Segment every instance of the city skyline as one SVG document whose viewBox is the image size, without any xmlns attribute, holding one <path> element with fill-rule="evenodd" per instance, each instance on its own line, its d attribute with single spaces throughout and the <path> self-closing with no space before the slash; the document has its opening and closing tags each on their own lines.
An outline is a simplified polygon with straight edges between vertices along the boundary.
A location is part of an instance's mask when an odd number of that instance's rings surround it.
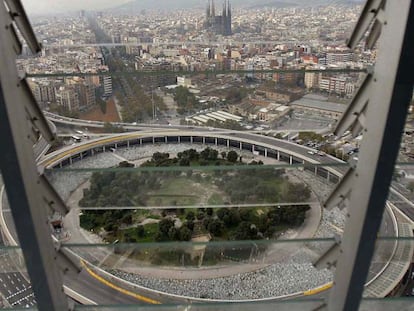
<svg viewBox="0 0 414 311">
<path fill-rule="evenodd" d="M 98 10 L 115 9 L 120 11 L 132 9 L 134 10 L 149 9 L 158 9 L 169 10 L 174 9 L 193 8 L 204 9 L 208 1 L 206 0 L 184 0 L 170 1 L 164 0 L 162 5 L 158 2 L 147 0 L 132 1 L 130 0 L 119 0 L 115 2 L 108 0 L 91 0 L 86 2 L 79 0 L 67 1 L 63 0 L 59 1 L 43 0 L 23 0 L 22 2 L 26 10 L 29 15 L 48 14 L 55 14 L 68 13 L 79 10 Z M 311 2 L 302 0 L 236 0 L 231 2 L 233 7 L 246 7 L 257 8 L 266 6 L 273 7 L 285 7 L 290 6 L 294 7 L 328 5 L 333 1 L 325 0 L 312 0 Z M 361 0 L 338 0 L 334 4 L 350 4 L 361 3 Z"/>
</svg>

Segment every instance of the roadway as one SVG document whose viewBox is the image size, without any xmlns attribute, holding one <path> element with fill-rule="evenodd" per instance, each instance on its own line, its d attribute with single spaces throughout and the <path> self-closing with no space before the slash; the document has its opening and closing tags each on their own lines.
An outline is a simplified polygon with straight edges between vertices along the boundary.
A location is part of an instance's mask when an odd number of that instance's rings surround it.
<svg viewBox="0 0 414 311">
<path fill-rule="evenodd" d="M 121 127 L 127 131 L 135 131 L 153 129 L 162 129 L 167 130 L 171 129 L 180 130 L 188 130 L 207 131 L 212 130 L 219 131 L 223 131 L 223 129 L 214 129 L 206 127 L 200 126 L 178 125 L 156 124 L 152 124 L 140 123 L 136 124 L 132 123 L 114 122 L 113 121 L 112 125 Z M 46 118 L 50 121 L 55 124 L 60 125 L 72 126 L 82 128 L 103 128 L 106 122 L 98 121 L 85 120 L 79 119 L 66 117 L 45 111 L 44 112 Z M 270 130 L 269 129 L 257 131 L 253 130 L 248 132 L 253 133 L 284 133 L 289 132 L 293 133 L 304 132 L 316 132 L 320 133 L 329 131 L 331 129 L 328 127 L 324 128 L 314 128 L 292 129 Z"/>
<path fill-rule="evenodd" d="M 80 292 L 92 300 L 99 300 L 99 303 L 137 303 L 138 299 L 129 293 L 121 293 L 119 289 L 106 286 L 97 278 L 86 271 L 84 271 L 80 274 L 79 279 L 69 279 L 68 284 L 71 288 Z M 233 136 L 236 139 L 241 139 L 254 142 L 273 146 L 277 145 L 277 148 L 290 150 L 290 152 L 298 154 L 310 161 L 315 163 L 319 162 L 325 164 L 340 163 L 341 161 L 330 157 L 307 153 L 313 149 L 284 141 L 262 136 L 256 135 L 249 133 L 230 131 L 225 131 L 226 135 L 230 140 Z M 102 145 L 102 141 L 108 142 L 109 141 L 116 141 L 124 139 L 130 139 L 145 135 L 145 133 L 140 132 L 138 133 L 133 133 L 113 135 L 109 138 L 104 138 L 90 141 L 86 143 L 74 146 L 67 147 L 62 150 L 53 153 L 45 158 L 46 163 L 50 163 L 50 158 L 58 158 L 61 160 L 63 159 L 57 155 L 60 153 L 67 153 L 78 148 L 84 149 L 89 147 Z M 216 130 L 204 129 L 203 131 L 195 132 L 189 132 L 180 133 L 180 135 L 203 135 L 208 136 L 223 135 L 223 130 Z M 169 127 L 166 135 L 177 135 L 178 133 Z M 384 229 L 387 236 L 392 228 L 392 226 L 385 225 Z M 387 224 L 391 221 L 385 215 L 384 219 Z M 153 132 L 146 135 L 158 135 Z M 336 168 L 343 172 L 345 168 Z M 206 135 L 206 132 L 211 132 L 211 135 Z M 154 297 L 159 301 L 159 297 Z M 160 131 L 159 135 L 163 135 Z M 113 301 L 111 297 L 115 297 Z M 149 296 L 146 293 L 145 297 Z"/>
<path fill-rule="evenodd" d="M 410 195 L 412 194 L 408 192 L 410 191 L 396 182 L 394 182 L 393 181 L 391 190 L 389 194 L 388 200 L 390 201 L 409 218 L 414 221 L 414 204 L 403 195 Z"/>
<path fill-rule="evenodd" d="M 66 276 L 64 280 L 65 286 L 78 293 L 90 300 L 100 305 L 123 304 L 128 304 L 135 305 L 152 303 L 149 301 L 144 301 L 138 297 L 136 293 L 121 288 L 113 284 L 109 286 L 101 281 L 96 275 L 86 269 L 83 269 L 76 277 Z M 150 299 L 154 301 L 154 304 L 163 302 L 163 303 L 167 302 L 154 295 L 150 295 L 148 292 L 143 299 L 147 300 Z"/>
</svg>

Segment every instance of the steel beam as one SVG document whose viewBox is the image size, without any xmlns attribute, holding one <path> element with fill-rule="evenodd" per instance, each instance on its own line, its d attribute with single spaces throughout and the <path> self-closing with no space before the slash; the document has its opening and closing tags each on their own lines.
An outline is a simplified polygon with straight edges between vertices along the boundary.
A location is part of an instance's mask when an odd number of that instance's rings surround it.
<svg viewBox="0 0 414 311">
<path fill-rule="evenodd" d="M 14 14 L 9 13 L 3 1 L 0 5 L 0 40 L 1 44 L 0 55 L 0 140 L 2 144 L 0 155 L 0 166 L 18 237 L 22 248 L 25 261 L 39 310 L 67 310 L 68 306 L 66 297 L 63 291 L 62 276 L 58 268 L 56 259 L 58 255 L 53 244 L 40 184 L 41 179 L 37 171 L 32 145 L 30 138 L 32 128 L 26 118 L 25 108 L 22 103 L 15 100 L 20 97 L 23 85 L 18 76 L 16 65 L 16 54 L 11 37 Z M 32 29 L 25 28 L 20 30 L 28 40 L 32 41 L 31 35 Z M 21 5 L 19 1 L 7 1 L 9 7 L 19 8 Z M 23 20 L 22 27 L 30 27 Z M 33 41 L 32 47 L 36 48 Z"/>
<path fill-rule="evenodd" d="M 379 39 L 379 50 L 377 62 L 373 77 L 372 91 L 366 114 L 366 126 L 360 150 L 353 188 L 350 199 L 349 214 L 340 248 L 340 253 L 335 274 L 334 285 L 330 293 L 328 301 L 328 309 L 333 311 L 346 310 L 357 310 L 359 306 L 372 257 L 378 232 L 384 211 L 395 163 L 399 150 L 401 138 L 413 89 L 414 76 L 412 72 L 414 68 L 413 58 L 414 52 L 414 6 L 411 0 L 391 0 L 386 2 L 384 9 L 384 21 L 381 35 Z"/>
<path fill-rule="evenodd" d="M 19 0 L 5 0 L 5 2 L 10 11 L 12 17 L 18 28 L 32 52 L 35 54 L 41 51 L 41 45 L 37 40 L 28 18 L 22 4 Z"/>
</svg>

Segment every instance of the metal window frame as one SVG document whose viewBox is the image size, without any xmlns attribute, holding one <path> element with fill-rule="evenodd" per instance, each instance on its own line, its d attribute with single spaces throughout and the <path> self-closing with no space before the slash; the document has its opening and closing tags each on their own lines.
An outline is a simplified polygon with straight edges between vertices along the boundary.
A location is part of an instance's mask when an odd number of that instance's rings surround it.
<svg viewBox="0 0 414 311">
<path fill-rule="evenodd" d="M 68 302 L 63 290 L 63 281 L 62 274 L 58 266 L 60 254 L 53 244 L 45 204 L 60 203 L 52 198 L 46 202 L 43 195 L 45 184 L 37 170 L 32 144 L 33 131 L 44 131 L 51 138 L 51 132 L 47 123 L 41 112 L 37 117 L 26 112 L 31 111 L 40 111 L 27 86 L 26 81 L 22 81 L 18 76 L 16 65 L 16 57 L 21 49 L 16 49 L 16 42 L 20 42 L 13 28 L 18 25 L 20 31 L 26 39 L 33 52 L 37 52 L 39 47 L 35 42 L 34 34 L 20 1 L 9 0 L 5 6 L 3 1 L 0 5 L 0 41 L 2 46 L 0 50 L 0 139 L 1 143 L 0 162 L 1 171 L 21 247 L 39 310 L 68 310 Z M 53 191 L 49 191 L 45 196 L 53 198 Z M 18 99 L 22 98 L 28 99 L 23 102 Z"/>
<path fill-rule="evenodd" d="M 349 203 L 349 216 L 340 246 L 340 256 L 338 260 L 333 286 L 328 299 L 327 310 L 357 310 L 362 297 L 363 287 L 367 277 L 373 254 L 378 231 L 380 226 L 385 207 L 395 163 L 399 152 L 400 143 L 413 90 L 414 76 L 412 72 L 414 65 L 412 56 L 414 52 L 414 3 L 410 0 L 390 0 L 383 3 L 381 34 L 375 34 L 379 39 L 379 49 L 376 67 L 373 74 L 369 101 L 366 109 L 364 134 L 359 154 L 359 159 L 355 173 L 355 177 Z M 357 26 L 352 38 L 362 38 L 361 29 Z M 368 22 L 360 20 L 358 24 L 366 26 Z M 371 5 L 374 1 L 367 1 L 367 6 Z M 352 47 L 358 44 L 352 39 Z"/>
</svg>

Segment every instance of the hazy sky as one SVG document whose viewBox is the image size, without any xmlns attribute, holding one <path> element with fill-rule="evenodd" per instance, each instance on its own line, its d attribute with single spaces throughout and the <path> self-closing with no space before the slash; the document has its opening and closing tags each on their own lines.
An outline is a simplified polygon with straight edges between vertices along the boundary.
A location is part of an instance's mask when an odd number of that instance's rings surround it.
<svg viewBox="0 0 414 311">
<path fill-rule="evenodd" d="M 129 2 L 134 2 L 132 7 L 137 9 L 142 8 L 163 9 L 167 9 L 183 7 L 195 7 L 204 8 L 209 0 L 22 0 L 28 14 L 59 13 L 84 9 L 87 10 L 96 10 L 105 9 L 111 7 L 116 7 Z M 364 1 L 362 0 L 230 0 L 233 7 L 237 7 L 239 5 L 249 5 L 287 3 L 303 5 L 316 5 L 329 3 L 352 2 Z M 215 0 L 216 6 L 220 8 L 224 0 Z"/>
<path fill-rule="evenodd" d="M 21 0 L 28 14 L 50 13 L 57 12 L 63 12 L 69 10 L 94 9 L 96 10 L 123 4 L 131 0 Z"/>
<path fill-rule="evenodd" d="M 134 6 L 145 8 L 157 8 L 162 9 L 180 6 L 190 7 L 202 5 L 203 8 L 207 4 L 208 0 L 131 0 L 21 0 L 28 14 L 50 13 L 57 12 L 61 12 L 74 11 L 83 9 L 88 10 L 96 10 L 120 6 L 123 4 L 130 2 L 134 2 Z M 220 7 L 224 0 L 215 0 L 217 6 L 218 4 Z M 233 3 L 239 1 L 253 1 L 251 0 L 231 0 Z"/>
</svg>

